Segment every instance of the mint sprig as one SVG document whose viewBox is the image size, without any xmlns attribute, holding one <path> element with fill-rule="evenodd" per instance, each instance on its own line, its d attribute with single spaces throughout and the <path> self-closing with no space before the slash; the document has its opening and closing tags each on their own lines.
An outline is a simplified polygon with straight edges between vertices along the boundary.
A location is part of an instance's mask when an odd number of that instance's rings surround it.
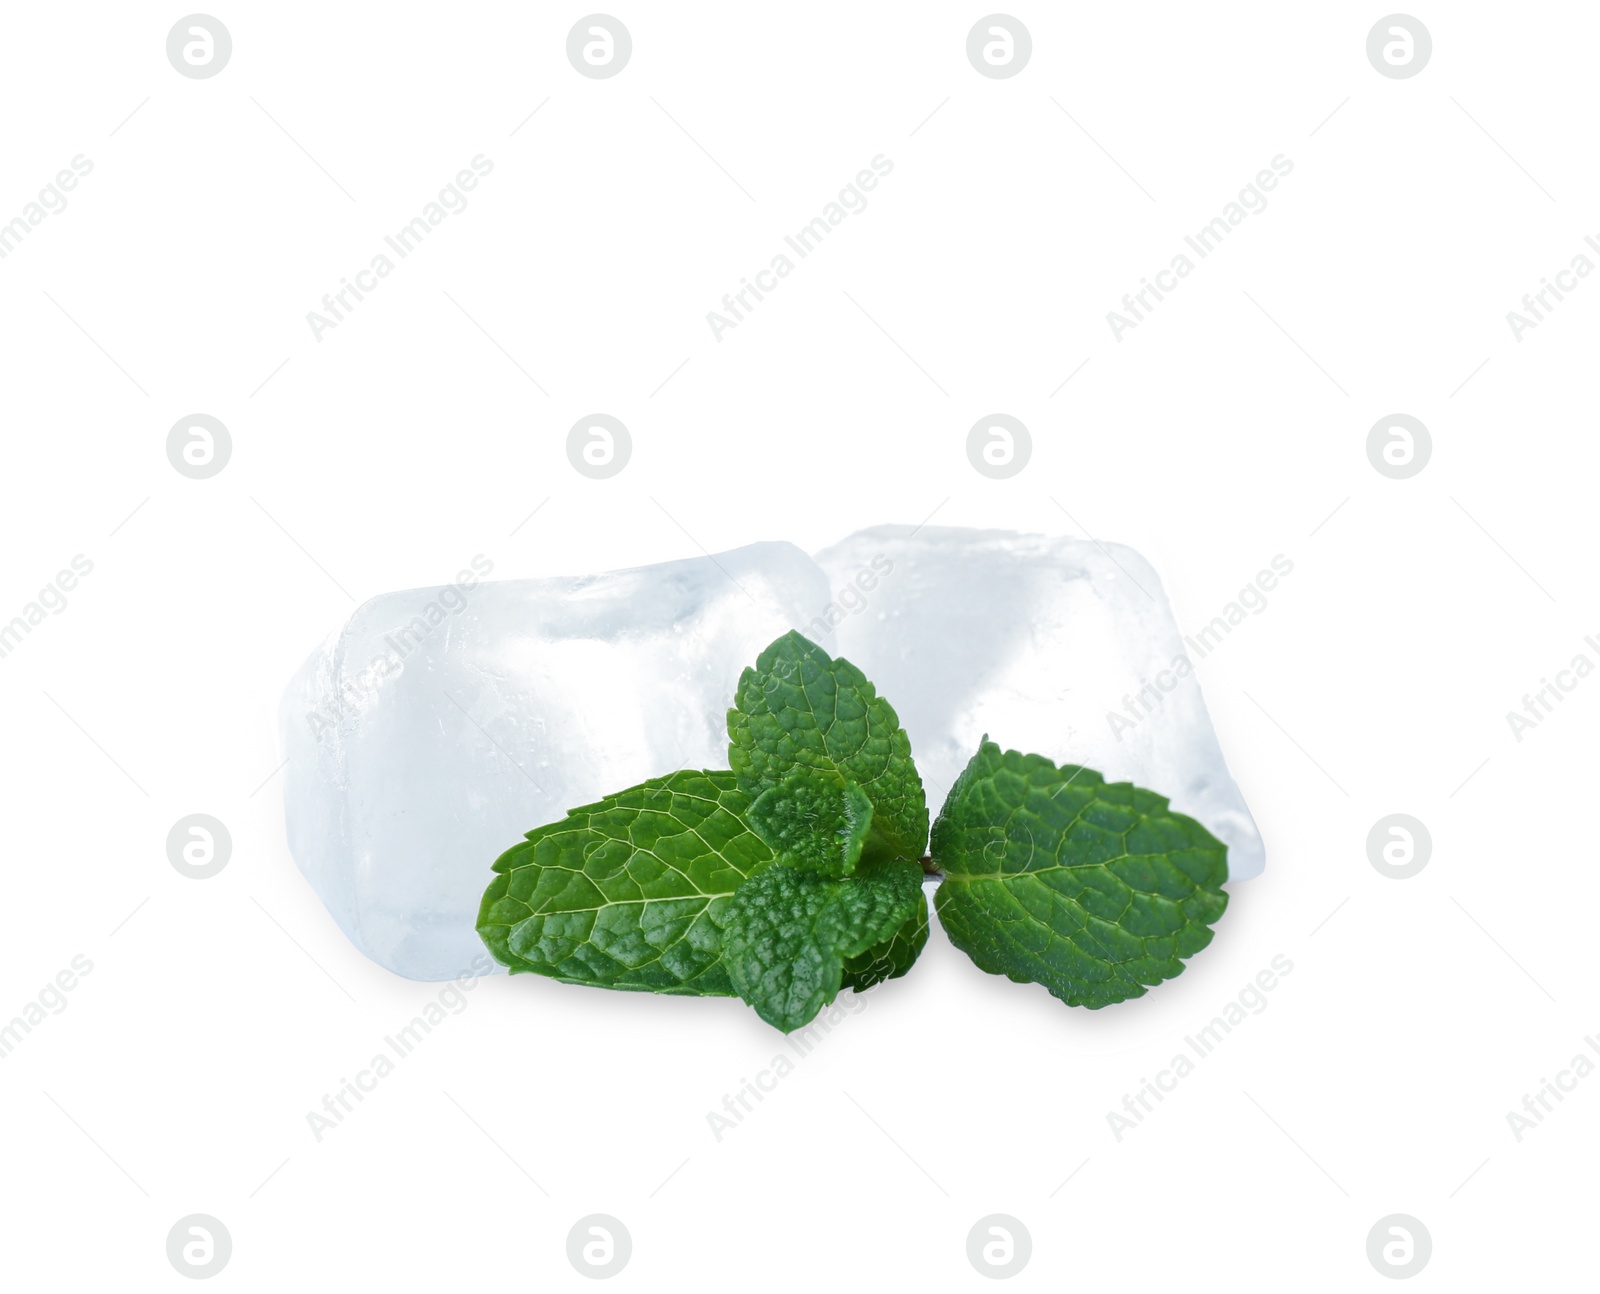
<svg viewBox="0 0 1600 1294">
<path fill-rule="evenodd" d="M 696 995 L 737 995 L 784 1032 L 803 1027 L 844 988 L 859 992 L 909 972 L 929 938 L 926 879 L 940 881 L 934 905 L 952 942 L 985 971 L 1041 985 L 1070 1005 L 1097 1008 L 1137 996 L 1183 970 L 1186 959 L 1207 945 L 1226 902 L 1226 847 L 1154 792 L 984 742 L 951 791 L 933 826 L 930 854 L 928 810 L 907 737 L 893 709 L 856 667 L 794 632 L 773 642 L 740 677 L 728 718 L 730 770 L 674 772 L 569 812 L 565 820 L 535 829 L 498 859 L 480 910 L 477 930 L 496 959 L 510 969 L 593 986 Z"/>
</svg>

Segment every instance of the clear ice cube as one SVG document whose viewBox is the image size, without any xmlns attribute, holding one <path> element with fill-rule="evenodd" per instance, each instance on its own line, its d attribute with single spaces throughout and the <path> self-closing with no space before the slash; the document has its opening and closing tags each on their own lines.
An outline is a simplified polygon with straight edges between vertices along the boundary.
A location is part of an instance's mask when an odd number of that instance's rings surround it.
<svg viewBox="0 0 1600 1294">
<path fill-rule="evenodd" d="M 801 629 L 831 652 L 855 662 L 895 708 L 906 730 L 934 812 L 986 733 L 1000 745 L 1091 768 L 1113 781 L 1130 781 L 1168 797 L 1174 809 L 1197 819 L 1227 845 L 1230 880 L 1254 878 L 1265 866 L 1262 839 L 1225 762 L 1171 609 L 1155 572 L 1136 551 L 1120 545 L 997 531 L 884 525 L 859 532 L 815 555 L 833 592 L 828 610 Z"/>
<path fill-rule="evenodd" d="M 1228 844 L 1231 880 L 1261 872 L 1263 843 L 1224 760 L 1193 673 L 1159 580 L 1139 554 L 1119 545 L 992 531 L 885 526 L 859 532 L 811 558 L 789 543 L 760 543 L 719 555 L 579 578 L 478 582 L 382 595 L 366 603 L 294 676 L 282 702 L 288 842 L 297 864 L 351 940 L 371 959 L 411 979 L 448 979 L 487 966 L 474 923 L 493 860 L 528 832 L 604 795 L 681 768 L 727 768 L 726 716 L 740 674 L 768 643 L 793 627 L 858 665 L 896 707 L 935 811 L 985 733 L 1002 745 L 1085 766 L 1165 795 Z"/>
<path fill-rule="evenodd" d="M 282 701 L 287 832 L 293 858 L 347 935 L 371 959 L 411 979 L 434 980 L 460 976 L 485 956 L 474 923 L 493 860 L 532 828 L 561 818 L 568 809 L 681 767 L 727 768 L 726 716 L 740 673 L 772 639 L 809 622 L 830 598 L 821 572 L 802 551 L 787 543 L 761 543 L 718 555 L 578 578 L 500 581 L 394 593 L 371 599 L 297 672 Z"/>
</svg>

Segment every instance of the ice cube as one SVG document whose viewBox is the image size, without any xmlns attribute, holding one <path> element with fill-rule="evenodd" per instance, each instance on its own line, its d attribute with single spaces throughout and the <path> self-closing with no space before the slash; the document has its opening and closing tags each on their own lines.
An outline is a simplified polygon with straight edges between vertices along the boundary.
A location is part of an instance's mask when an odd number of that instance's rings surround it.
<svg viewBox="0 0 1600 1294">
<path fill-rule="evenodd" d="M 986 733 L 1000 745 L 1095 769 L 1111 781 L 1129 781 L 1168 797 L 1173 808 L 1197 819 L 1227 845 L 1230 880 L 1256 877 L 1265 865 L 1261 837 L 1225 762 L 1175 620 L 1156 574 L 1138 553 L 1122 545 L 985 530 L 883 526 L 859 532 L 815 555 L 834 591 L 828 610 L 801 629 L 832 653 L 852 660 L 894 706 L 907 732 L 934 811 Z"/>
<path fill-rule="evenodd" d="M 825 579 L 805 553 L 787 543 L 760 543 L 722 554 L 579 578 L 479 582 L 471 571 L 455 586 L 387 594 L 365 602 L 295 676 L 282 701 L 287 832 L 293 858 L 345 932 L 367 956 L 402 975 L 423 980 L 452 978 L 488 961 L 474 924 L 493 860 L 532 828 L 561 818 L 567 809 L 679 768 L 727 768 L 726 716 L 740 673 L 772 639 L 809 622 L 829 600 Z"/>
</svg>

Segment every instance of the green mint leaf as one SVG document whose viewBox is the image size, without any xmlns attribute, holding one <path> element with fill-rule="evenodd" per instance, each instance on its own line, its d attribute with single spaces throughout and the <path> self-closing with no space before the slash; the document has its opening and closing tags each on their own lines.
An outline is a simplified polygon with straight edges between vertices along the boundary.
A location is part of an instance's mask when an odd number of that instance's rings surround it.
<svg viewBox="0 0 1600 1294">
<path fill-rule="evenodd" d="M 1036 981 L 1070 1005 L 1097 1008 L 1145 994 L 1146 987 L 1180 974 L 1186 959 L 1209 944 L 1213 925 L 1226 908 L 1226 847 L 1194 820 L 1169 810 L 1166 798 L 1126 783 L 1108 784 L 1095 772 L 1000 748 L 986 739 L 953 788 L 932 830 L 932 858 L 946 875 L 936 894 L 935 905 L 950 939 L 982 969 L 1021 982 Z"/>
<path fill-rule="evenodd" d="M 768 1023 L 788 1033 L 807 1024 L 823 1006 L 833 1001 L 843 983 L 844 963 L 893 938 L 915 915 L 921 892 L 922 871 L 918 864 L 898 860 L 867 868 L 846 879 L 831 879 L 817 873 L 779 866 L 757 873 L 738 890 L 728 911 L 724 966 L 740 996 Z"/>
<path fill-rule="evenodd" d="M 925 894 L 919 892 L 913 914 L 890 938 L 859 955 L 845 960 L 841 985 L 856 992 L 863 992 L 889 979 L 900 977 L 908 972 L 926 944 L 929 933 L 929 911 Z"/>
<path fill-rule="evenodd" d="M 870 861 L 920 858 L 928 839 L 928 813 L 921 781 L 912 762 L 908 738 L 892 708 L 852 663 L 834 658 L 799 633 L 793 631 L 769 645 L 739 679 L 735 708 L 729 711 L 730 763 L 741 788 L 754 798 L 800 769 L 810 770 L 837 784 L 855 782 L 866 794 L 874 810 L 863 857 Z"/>
<path fill-rule="evenodd" d="M 773 852 L 746 825 L 750 801 L 729 771 L 679 771 L 570 811 L 564 820 L 536 829 L 494 863 L 495 876 L 484 896 L 476 929 L 493 955 L 513 973 L 531 972 L 578 984 L 669 993 L 732 996 L 735 991 L 723 966 L 724 929 L 734 892 L 751 876 L 770 864 Z"/>
<path fill-rule="evenodd" d="M 870 829 L 873 807 L 865 793 L 855 782 L 836 783 L 811 770 L 801 769 L 779 784 L 761 793 L 750 806 L 749 821 L 752 828 L 778 854 L 780 862 L 835 878 L 853 873 Z"/>
</svg>

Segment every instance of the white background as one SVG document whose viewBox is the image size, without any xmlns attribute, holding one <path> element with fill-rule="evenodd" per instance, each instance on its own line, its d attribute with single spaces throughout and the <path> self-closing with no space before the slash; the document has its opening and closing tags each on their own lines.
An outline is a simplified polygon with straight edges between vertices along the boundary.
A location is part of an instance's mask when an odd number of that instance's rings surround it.
<svg viewBox="0 0 1600 1294">
<path fill-rule="evenodd" d="M 0 45 L 0 221 L 19 213 L 79 153 L 94 170 L 0 265 L 5 469 L 0 482 L 0 621 L 16 614 L 79 552 L 95 570 L 0 666 L 7 859 L 0 915 L 0 1020 L 83 953 L 94 970 L 0 1065 L 2 1270 L 13 1288 L 177 1289 L 164 1238 L 185 1213 L 221 1218 L 235 1247 L 217 1288 L 589 1288 L 564 1255 L 568 1228 L 591 1211 L 622 1218 L 635 1248 L 617 1288 L 987 1288 L 964 1256 L 973 1221 L 1003 1211 L 1029 1227 L 1034 1256 L 1014 1287 L 1378 1289 L 1365 1236 L 1394 1211 L 1422 1219 L 1435 1247 L 1418 1287 L 1495 1289 L 1587 1271 L 1600 1076 L 1585 1081 L 1518 1143 L 1505 1117 L 1600 1031 L 1593 966 L 1595 677 L 1519 743 L 1504 718 L 1600 631 L 1592 574 L 1593 366 L 1600 284 L 1589 279 L 1518 343 L 1504 317 L 1600 230 L 1592 135 L 1599 14 L 1585 5 L 1430 7 L 1433 61 L 1412 80 L 1380 77 L 1364 53 L 1375 5 L 1021 6 L 1034 56 L 1012 80 L 978 76 L 964 51 L 981 6 L 622 5 L 634 57 L 614 80 L 579 77 L 564 50 L 581 7 L 226 5 L 233 60 L 212 80 L 182 78 L 164 56 L 177 9 L 143 3 L 11 6 Z M 782 537 L 812 550 L 864 525 L 929 519 L 1123 540 L 1156 565 L 1186 629 L 1210 619 L 1278 552 L 1295 572 L 1198 670 L 1226 752 L 1268 842 L 1267 874 L 1236 889 L 1214 943 L 1178 981 L 1098 1014 L 978 972 L 937 933 L 912 976 L 878 991 L 720 1144 L 705 1118 L 783 1045 L 738 1001 L 663 999 L 496 978 L 319 1145 L 305 1118 L 437 992 L 368 964 L 338 932 L 285 851 L 274 708 L 292 669 L 365 597 L 448 580 L 478 552 L 504 577 L 584 573 Z M 858 213 L 720 343 L 704 317 L 880 152 L 895 166 Z M 461 211 L 320 342 L 305 317 L 480 152 L 495 165 Z M 1225 244 L 1120 343 L 1105 316 L 1280 153 L 1294 170 Z M 1120 1143 L 1105 1117 L 1279 953 L 1295 968 L 1246 1023 Z M 563 452 L 569 426 L 597 410 L 628 424 L 634 459 L 614 480 L 580 478 Z M 1032 429 L 1033 461 L 1011 481 L 985 480 L 966 461 L 967 428 L 999 410 Z M 197 811 L 229 825 L 235 854 L 214 880 L 181 877 L 165 858 L 168 827 Z M 167 429 L 194 411 L 222 419 L 235 447 L 221 475 L 193 482 L 167 464 Z M 1435 852 L 1415 879 L 1386 879 L 1366 859 L 1367 830 L 1392 811 L 1425 821 Z M 1368 428 L 1393 411 L 1421 418 L 1435 448 L 1419 476 L 1390 481 L 1366 460 Z"/>
</svg>

